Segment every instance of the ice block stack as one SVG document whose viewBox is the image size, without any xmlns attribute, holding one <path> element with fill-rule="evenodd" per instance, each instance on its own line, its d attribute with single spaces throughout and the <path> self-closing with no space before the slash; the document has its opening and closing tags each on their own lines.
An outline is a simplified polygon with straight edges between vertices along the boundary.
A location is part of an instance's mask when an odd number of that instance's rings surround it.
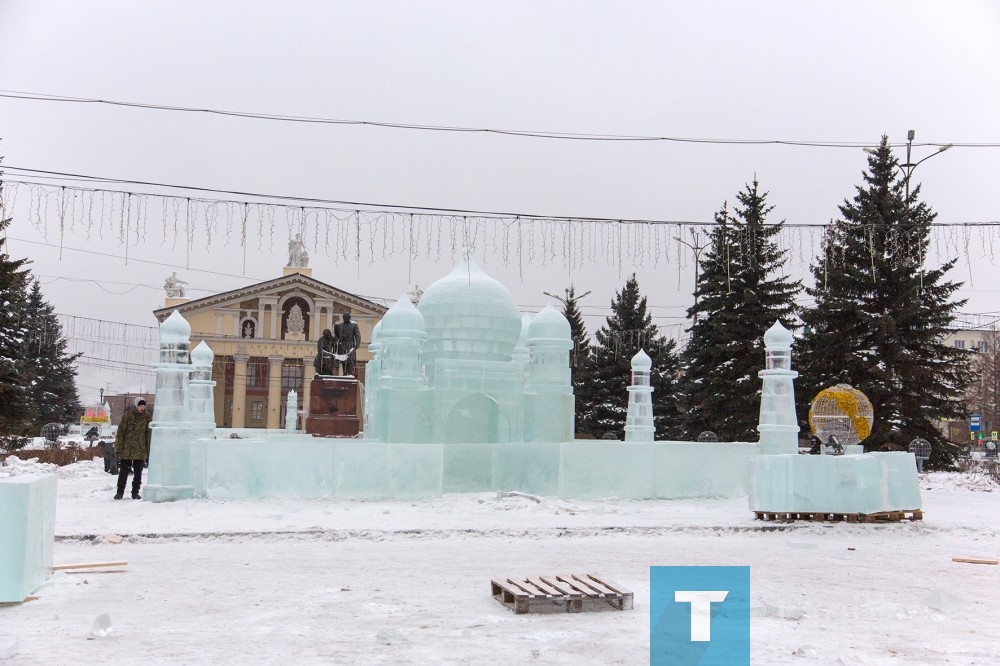
<svg viewBox="0 0 1000 666">
<path fill-rule="evenodd" d="M 56 493 L 56 475 L 24 475 L 0 480 L 0 587 L 0 602 L 21 602 L 41 585 L 49 574 L 53 556 Z"/>
</svg>

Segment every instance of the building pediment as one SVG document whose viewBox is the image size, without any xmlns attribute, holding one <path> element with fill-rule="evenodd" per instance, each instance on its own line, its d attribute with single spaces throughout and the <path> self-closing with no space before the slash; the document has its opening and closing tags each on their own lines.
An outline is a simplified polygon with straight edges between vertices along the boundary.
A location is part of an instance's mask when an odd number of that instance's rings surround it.
<svg viewBox="0 0 1000 666">
<path fill-rule="evenodd" d="M 245 287 L 197 299 L 186 301 L 158 309 L 152 313 L 162 323 L 175 309 L 186 318 L 203 311 L 225 309 L 246 309 L 263 300 L 274 303 L 298 296 L 313 302 L 328 301 L 341 305 L 356 318 L 380 318 L 388 310 L 385 306 L 332 286 L 308 276 L 299 273 L 295 273 Z"/>
</svg>

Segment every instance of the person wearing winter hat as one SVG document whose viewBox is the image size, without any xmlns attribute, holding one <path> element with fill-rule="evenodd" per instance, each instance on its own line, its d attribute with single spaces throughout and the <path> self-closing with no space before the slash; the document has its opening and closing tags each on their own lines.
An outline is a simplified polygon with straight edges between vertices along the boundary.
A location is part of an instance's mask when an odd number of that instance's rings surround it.
<svg viewBox="0 0 1000 666">
<path fill-rule="evenodd" d="M 126 413 L 119 424 L 115 439 L 115 450 L 119 460 L 119 471 L 115 501 L 123 498 L 126 485 L 130 471 L 133 475 L 131 494 L 132 499 L 141 499 L 139 492 L 141 485 L 143 467 L 149 456 L 151 436 L 150 424 L 151 416 L 146 409 L 146 401 L 139 396 L 135 401 L 135 410 Z"/>
</svg>

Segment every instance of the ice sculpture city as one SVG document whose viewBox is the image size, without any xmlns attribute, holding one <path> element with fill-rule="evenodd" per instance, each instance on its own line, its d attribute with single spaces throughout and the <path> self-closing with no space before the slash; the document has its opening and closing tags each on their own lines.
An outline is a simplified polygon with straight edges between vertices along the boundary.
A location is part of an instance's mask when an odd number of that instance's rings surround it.
<svg viewBox="0 0 1000 666">
<path fill-rule="evenodd" d="M 569 360 L 572 343 L 569 324 L 560 312 L 549 306 L 533 317 L 520 314 L 511 293 L 466 257 L 447 275 L 427 288 L 416 307 L 404 294 L 372 332 L 363 403 L 365 438 L 320 438 L 284 431 L 241 430 L 244 440 L 213 437 L 211 351 L 203 343 L 187 358 L 190 328 L 176 310 L 161 326 L 161 346 L 149 481 L 143 497 L 153 502 L 198 497 L 244 497 L 287 496 L 379 499 L 433 497 L 442 493 L 511 490 L 570 498 L 638 498 L 736 497 L 750 494 L 751 507 L 778 502 L 797 507 L 810 498 L 822 504 L 833 496 L 810 488 L 818 473 L 840 491 L 855 494 L 862 507 L 920 508 L 914 464 L 911 454 L 866 454 L 862 456 L 798 456 L 791 365 L 791 335 L 778 323 L 764 336 L 767 349 L 758 443 L 654 441 L 649 357 L 641 350 L 633 359 L 625 440 L 574 440 L 574 407 Z"/>
</svg>

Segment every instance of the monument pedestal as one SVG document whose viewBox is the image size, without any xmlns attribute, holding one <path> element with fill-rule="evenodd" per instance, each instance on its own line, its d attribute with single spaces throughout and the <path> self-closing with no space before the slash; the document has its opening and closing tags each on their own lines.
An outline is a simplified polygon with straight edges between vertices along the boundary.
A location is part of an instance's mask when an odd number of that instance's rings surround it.
<svg viewBox="0 0 1000 666">
<path fill-rule="evenodd" d="M 358 380 L 354 377 L 316 375 L 310 385 L 309 413 L 306 420 L 305 429 L 308 434 L 353 437 L 360 432 L 360 423 L 357 415 L 358 397 Z"/>
</svg>

